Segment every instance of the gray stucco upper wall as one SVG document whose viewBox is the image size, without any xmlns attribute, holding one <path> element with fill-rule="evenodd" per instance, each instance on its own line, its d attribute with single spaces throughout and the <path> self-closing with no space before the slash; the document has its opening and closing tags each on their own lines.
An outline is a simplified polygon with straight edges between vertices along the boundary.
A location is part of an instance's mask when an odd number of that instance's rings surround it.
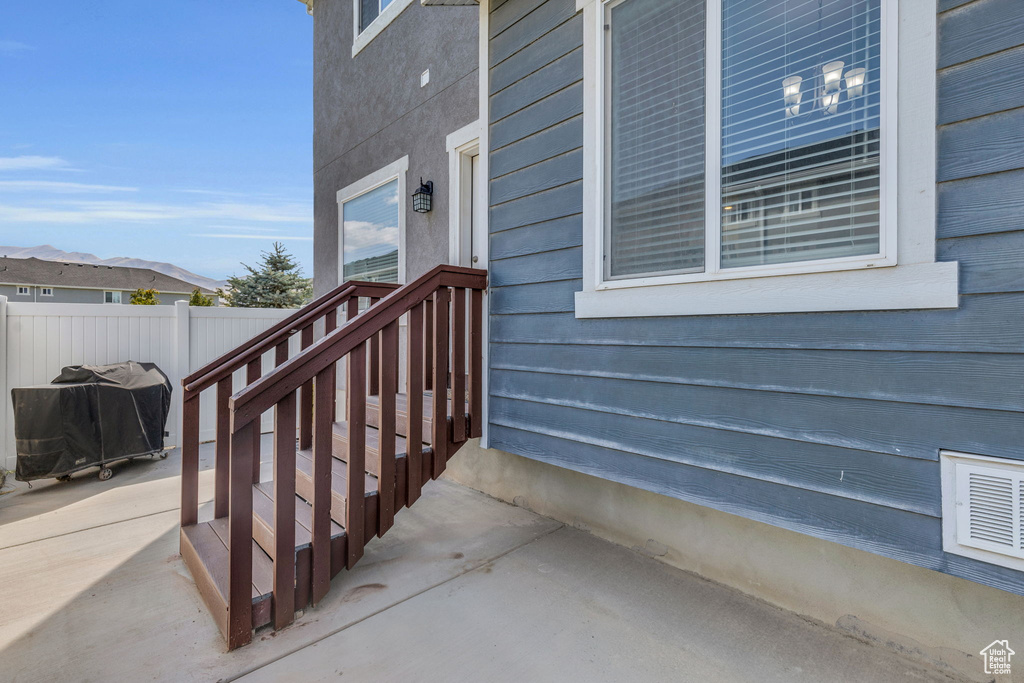
<svg viewBox="0 0 1024 683">
<path fill-rule="evenodd" d="M 314 19 L 314 184 L 315 288 L 318 295 L 337 284 L 338 210 L 336 192 L 402 157 L 409 156 L 406 197 L 406 277 L 411 278 L 448 258 L 448 165 L 445 136 L 477 120 L 478 7 L 425 7 L 415 1 L 353 58 L 353 0 L 317 0 Z M 425 215 L 412 212 L 410 196 L 421 178 L 434 181 L 433 210 Z M 420 88 L 420 74 L 429 68 L 430 84 Z"/>
</svg>

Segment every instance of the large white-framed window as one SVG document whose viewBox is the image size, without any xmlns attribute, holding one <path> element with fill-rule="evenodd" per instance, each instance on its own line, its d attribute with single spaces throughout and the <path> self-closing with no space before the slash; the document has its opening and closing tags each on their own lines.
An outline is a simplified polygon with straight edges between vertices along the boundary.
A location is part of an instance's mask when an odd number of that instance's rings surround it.
<svg viewBox="0 0 1024 683">
<path fill-rule="evenodd" d="M 350 280 L 404 283 L 406 278 L 405 253 L 406 172 L 408 168 L 407 156 L 338 191 L 337 198 L 339 207 L 338 274 L 339 282 Z"/>
<path fill-rule="evenodd" d="M 104 304 L 122 304 L 122 291 L 104 291 Z"/>
<path fill-rule="evenodd" d="M 577 318 L 780 312 L 949 308 L 957 306 L 957 263 L 935 263 L 935 13 L 920 2 L 881 0 L 577 0 L 584 13 L 584 283 L 576 298 Z"/>
<path fill-rule="evenodd" d="M 353 39 L 352 56 L 354 57 L 363 49 L 412 3 L 412 0 L 353 0 Z"/>
</svg>

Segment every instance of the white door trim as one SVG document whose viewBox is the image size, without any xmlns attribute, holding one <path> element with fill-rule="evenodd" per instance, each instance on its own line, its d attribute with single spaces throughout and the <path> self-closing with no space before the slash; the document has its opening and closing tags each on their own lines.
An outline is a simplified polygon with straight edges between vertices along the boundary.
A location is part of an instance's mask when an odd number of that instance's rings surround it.
<svg viewBox="0 0 1024 683">
<path fill-rule="evenodd" d="M 446 140 L 449 162 L 449 264 L 470 266 L 469 246 L 471 242 L 468 227 L 472 225 L 472 213 L 473 201 L 467 190 L 472 187 L 472 157 L 478 155 L 480 150 L 479 135 L 480 128 L 478 120 L 448 135 Z"/>
</svg>

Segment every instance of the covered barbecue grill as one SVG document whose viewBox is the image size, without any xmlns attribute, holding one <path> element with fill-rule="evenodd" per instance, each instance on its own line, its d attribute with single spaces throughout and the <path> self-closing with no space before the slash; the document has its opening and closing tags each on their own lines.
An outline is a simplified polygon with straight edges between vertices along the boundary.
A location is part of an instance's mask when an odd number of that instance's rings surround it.
<svg viewBox="0 0 1024 683">
<path fill-rule="evenodd" d="M 105 366 L 68 366 L 48 385 L 12 389 L 17 457 L 16 478 L 21 481 L 64 476 L 87 467 L 100 466 L 100 479 L 111 477 L 110 462 L 163 452 L 165 422 L 170 409 L 171 382 L 155 364 L 129 361 Z"/>
</svg>

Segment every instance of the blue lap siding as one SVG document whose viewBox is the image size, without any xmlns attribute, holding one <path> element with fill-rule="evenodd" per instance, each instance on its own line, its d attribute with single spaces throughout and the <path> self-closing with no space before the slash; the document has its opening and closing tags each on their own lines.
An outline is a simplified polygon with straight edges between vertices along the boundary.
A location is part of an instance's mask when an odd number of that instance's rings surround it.
<svg viewBox="0 0 1024 683">
<path fill-rule="evenodd" d="M 490 6 L 490 446 L 1024 594 L 1024 574 L 942 552 L 939 453 L 941 448 L 1024 460 L 1024 19 L 1020 0 L 939 0 L 937 258 L 960 262 L 960 306 L 957 310 L 576 320 L 572 295 L 582 287 L 582 23 L 573 0 L 505 0 Z"/>
</svg>

